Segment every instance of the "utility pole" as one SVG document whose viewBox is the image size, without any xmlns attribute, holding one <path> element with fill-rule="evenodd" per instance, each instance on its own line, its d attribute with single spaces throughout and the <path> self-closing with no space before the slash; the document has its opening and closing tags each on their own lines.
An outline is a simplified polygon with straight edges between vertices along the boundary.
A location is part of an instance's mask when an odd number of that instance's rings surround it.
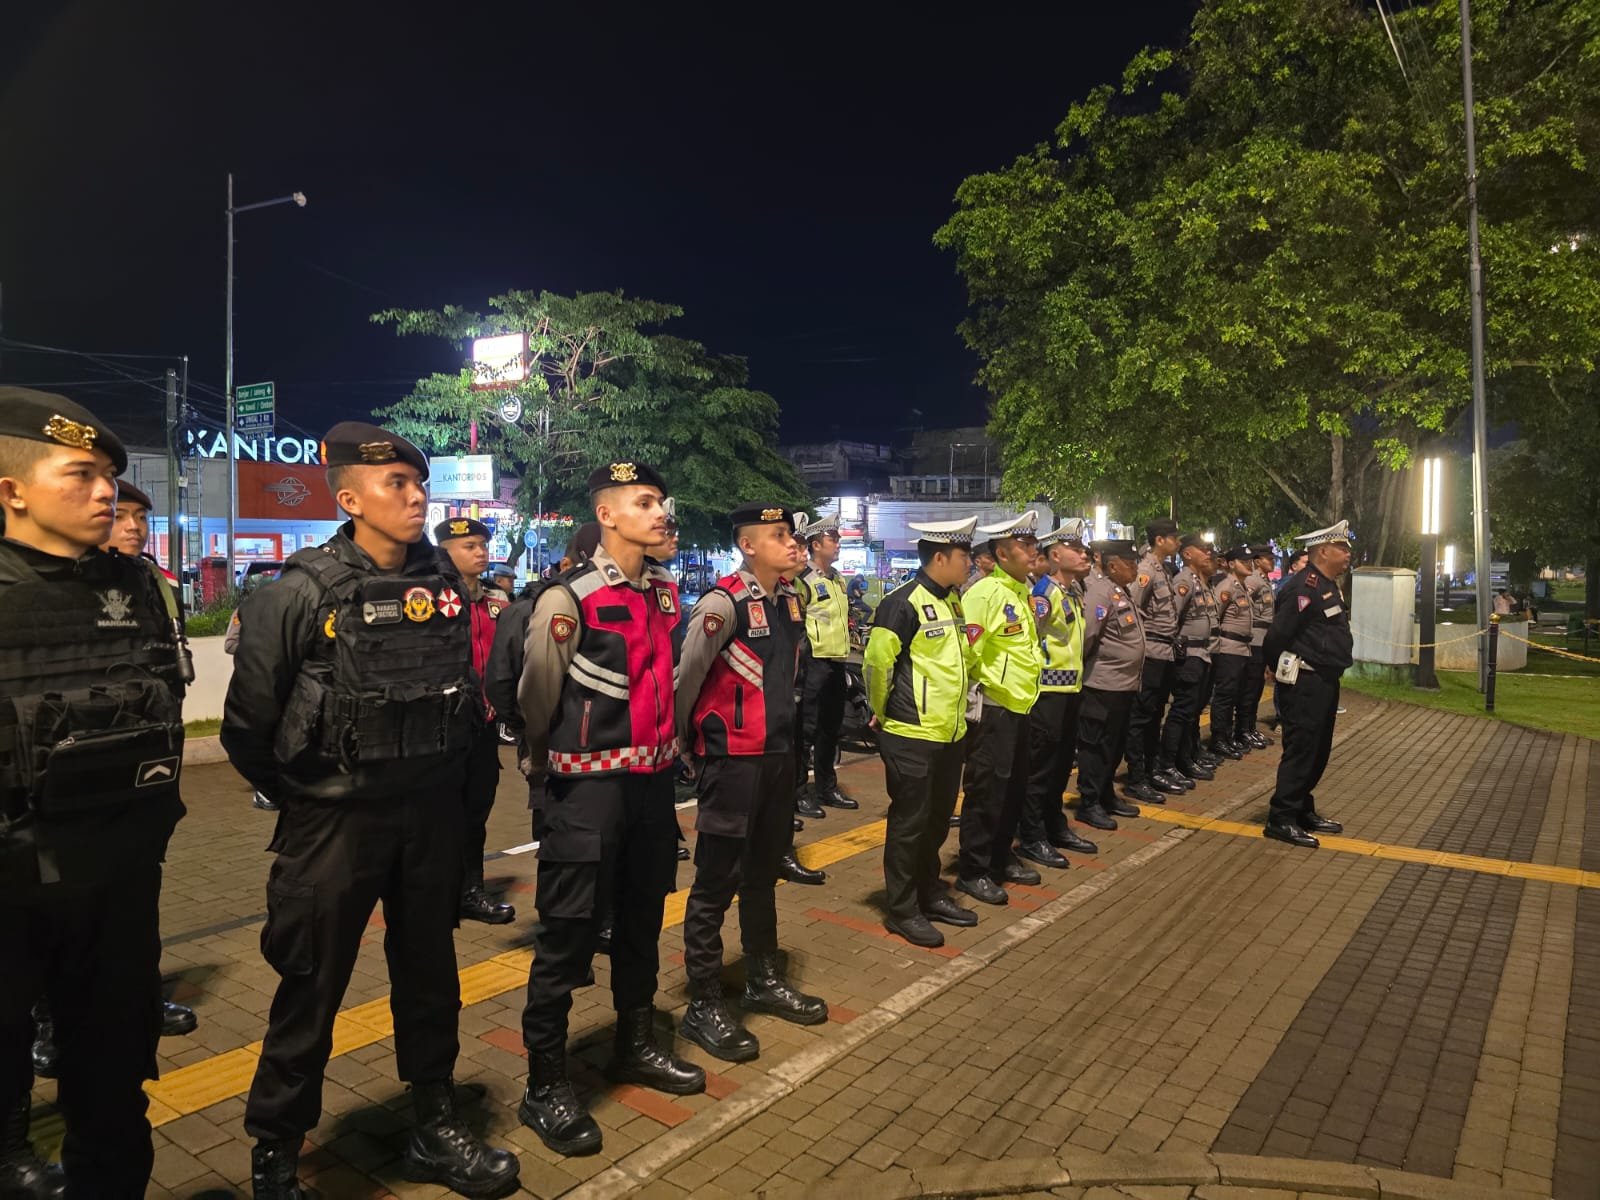
<svg viewBox="0 0 1600 1200">
<path fill-rule="evenodd" d="M 178 476 L 180 469 L 178 403 L 178 376 L 176 370 L 168 368 L 165 373 L 166 395 L 167 495 L 167 568 L 182 582 L 182 557 L 178 509 L 179 503 Z"/>
<path fill-rule="evenodd" d="M 228 471 L 226 497 L 226 590 L 231 591 L 235 585 L 235 515 L 237 504 L 237 458 L 235 450 L 235 433 L 234 338 L 233 329 L 234 307 L 234 256 L 235 252 L 233 177 L 230 171 L 227 177 L 226 321 L 225 378 L 225 436 Z"/>
<path fill-rule="evenodd" d="M 1490 560 L 1487 465 L 1484 327 L 1484 311 L 1479 234 L 1470 0 L 1460 0 L 1461 41 L 1468 217 L 1473 433 L 1473 519 L 1477 622 L 1480 634 L 1478 648 L 1480 692 L 1487 688 L 1490 603 Z"/>
</svg>

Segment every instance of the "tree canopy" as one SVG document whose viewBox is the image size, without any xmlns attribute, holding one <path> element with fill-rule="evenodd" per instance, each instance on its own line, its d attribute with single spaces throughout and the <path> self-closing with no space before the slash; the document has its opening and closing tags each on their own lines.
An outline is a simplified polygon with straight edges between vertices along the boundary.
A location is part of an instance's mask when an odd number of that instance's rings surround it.
<svg viewBox="0 0 1600 1200">
<path fill-rule="evenodd" d="M 546 512 L 562 510 L 583 520 L 588 510 L 585 478 L 596 466 L 628 456 L 658 466 L 672 487 L 684 540 L 713 546 L 727 541 L 726 511 L 741 499 L 770 498 L 787 504 L 805 505 L 808 493 L 796 470 L 774 448 L 780 408 L 771 395 L 747 387 L 748 371 L 742 358 L 710 354 L 701 344 L 654 331 L 663 322 L 682 314 L 678 307 L 608 292 L 565 297 L 546 292 L 515 291 L 490 298 L 488 314 L 451 306 L 438 310 L 385 310 L 371 319 L 394 326 L 397 333 L 441 336 L 469 353 L 472 338 L 515 332 L 527 335 L 527 378 L 511 384 L 468 362 L 459 372 L 420 379 L 408 396 L 377 414 L 399 432 L 435 452 L 464 451 L 470 422 L 477 421 L 480 452 L 494 454 L 501 469 L 521 478 L 515 504 L 525 519 L 537 511 L 542 469 Z M 523 400 L 524 413 L 518 422 L 506 422 L 499 409 L 511 393 Z"/>
<path fill-rule="evenodd" d="M 1458 4 L 1443 0 L 1386 14 L 1356 0 L 1206 0 L 1183 46 L 1141 51 L 1116 86 L 1099 87 L 1070 109 L 1051 142 L 959 186 L 956 212 L 934 239 L 954 253 L 972 305 L 961 332 L 982 359 L 980 378 L 993 394 L 992 429 L 1005 450 L 1007 493 L 1079 504 L 1106 500 L 1129 519 L 1171 511 L 1187 522 L 1231 522 L 1255 535 L 1281 535 L 1348 516 L 1383 561 L 1398 545 L 1413 503 L 1406 468 L 1421 445 L 1456 436 L 1470 399 L 1469 325 Z M 1482 244 L 1486 275 L 1488 367 L 1494 389 L 1520 375 L 1546 379 L 1587 375 L 1600 351 L 1600 255 L 1590 234 L 1600 217 L 1600 6 L 1580 0 L 1477 0 L 1474 27 Z"/>
</svg>

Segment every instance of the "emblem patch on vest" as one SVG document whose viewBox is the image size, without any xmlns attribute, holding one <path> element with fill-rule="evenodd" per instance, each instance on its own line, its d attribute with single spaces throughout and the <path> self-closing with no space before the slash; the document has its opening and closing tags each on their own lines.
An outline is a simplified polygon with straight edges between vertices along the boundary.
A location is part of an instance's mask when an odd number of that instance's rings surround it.
<svg viewBox="0 0 1600 1200">
<path fill-rule="evenodd" d="M 790 619 L 797 622 L 802 619 L 802 615 L 799 603 L 798 598 L 793 596 L 786 597 Z"/>
<path fill-rule="evenodd" d="M 487 601 L 486 608 L 491 619 L 497 619 L 504 607 L 503 603 L 492 598 Z"/>
<path fill-rule="evenodd" d="M 421 623 L 431 619 L 435 611 L 434 595 L 427 589 L 419 586 L 407 590 L 404 594 L 403 611 L 406 618 L 414 622 Z"/>
<path fill-rule="evenodd" d="M 1148 585 L 1150 581 L 1150 576 L 1144 573 L 1138 574 L 1137 582 L 1140 587 L 1143 587 Z"/>
<path fill-rule="evenodd" d="M 180 755 L 140 763 L 136 769 L 134 787 L 156 786 L 169 783 L 176 778 L 180 767 Z"/>
<path fill-rule="evenodd" d="M 924 604 L 922 608 L 924 616 L 927 620 L 932 621 L 938 620 L 938 614 L 934 605 L 930 604 Z"/>
<path fill-rule="evenodd" d="M 983 627 L 976 624 L 966 624 L 965 631 L 969 645 L 974 644 L 979 640 L 983 633 Z"/>
<path fill-rule="evenodd" d="M 109 589 L 101 595 L 102 617 L 95 622 L 99 628 L 137 628 L 137 622 L 131 619 L 133 608 L 131 595 L 117 589 Z"/>
<path fill-rule="evenodd" d="M 563 614 L 553 615 L 550 622 L 550 633 L 553 640 L 558 643 L 563 643 L 570 639 L 577 627 L 577 622 L 570 616 Z"/>
<path fill-rule="evenodd" d="M 448 587 L 441 590 L 438 596 L 438 609 L 441 615 L 447 618 L 454 618 L 460 614 L 462 607 L 460 596 Z"/>
<path fill-rule="evenodd" d="M 397 624 L 402 620 L 401 603 L 397 600 L 364 601 L 362 608 L 363 623 L 370 625 Z"/>
<path fill-rule="evenodd" d="M 674 614 L 677 610 L 672 593 L 669 589 L 662 587 L 654 588 L 658 605 L 662 612 L 668 614 Z"/>
<path fill-rule="evenodd" d="M 714 637 L 723 625 L 724 620 L 719 614 L 708 613 L 703 616 L 703 630 L 706 637 Z"/>
<path fill-rule="evenodd" d="M 1044 620 L 1048 617 L 1050 609 L 1050 604 L 1048 598 L 1043 596 L 1035 596 L 1032 600 L 1032 606 L 1035 617 L 1040 620 Z"/>
<path fill-rule="evenodd" d="M 820 601 L 824 601 L 828 599 L 828 593 L 825 585 L 819 582 L 815 586 L 815 591 L 816 599 Z"/>
<path fill-rule="evenodd" d="M 769 636 L 771 632 L 763 602 L 755 600 L 748 602 L 747 610 L 749 627 L 747 636 L 751 638 Z"/>
<path fill-rule="evenodd" d="M 337 609 L 330 609 L 324 625 L 324 634 L 328 639 L 332 639 L 336 636 L 335 629 L 335 624 L 337 613 Z"/>
<path fill-rule="evenodd" d="M 1304 611 L 1309 605 L 1311 601 L 1309 597 L 1303 595 L 1296 598 L 1297 606 L 1297 611 Z"/>
</svg>

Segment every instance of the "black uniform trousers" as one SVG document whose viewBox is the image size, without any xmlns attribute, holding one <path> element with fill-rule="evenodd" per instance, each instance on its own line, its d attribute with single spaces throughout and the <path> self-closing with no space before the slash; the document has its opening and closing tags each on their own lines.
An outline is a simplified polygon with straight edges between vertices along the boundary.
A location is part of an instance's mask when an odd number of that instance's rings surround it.
<svg viewBox="0 0 1600 1200">
<path fill-rule="evenodd" d="M 716 981 L 723 964 L 722 924 L 735 894 L 739 895 L 741 942 L 747 956 L 777 950 L 776 884 L 780 862 L 792 840 L 793 755 L 786 753 L 708 758 L 701 767 L 696 823 L 695 876 L 686 905 L 683 933 L 686 975 L 693 984 Z"/>
<path fill-rule="evenodd" d="M 1021 842 L 1059 840 L 1069 831 L 1062 799 L 1077 752 L 1079 716 L 1082 700 L 1082 692 L 1042 691 L 1029 715 L 1030 769 L 1018 833 Z"/>
<path fill-rule="evenodd" d="M 30 1050 L 34 1035 L 32 1004 L 40 996 L 48 996 L 59 1054 L 57 1104 L 66 1122 L 61 1156 L 70 1196 L 133 1200 L 145 1195 L 154 1156 L 143 1081 L 155 1078 L 160 1019 L 159 865 L 151 863 L 103 885 L 54 884 L 0 891 L 0 959 L 6 979 L 0 990 L 0 1103 L 7 1113 L 29 1097 L 33 1082 Z"/>
<path fill-rule="evenodd" d="M 1198 724 L 1199 716 L 1205 698 L 1203 690 L 1209 665 L 1192 653 L 1175 669 L 1172 699 L 1161 735 L 1159 762 L 1160 769 L 1191 765 L 1192 741 Z"/>
<path fill-rule="evenodd" d="M 1135 691 L 1112 691 L 1085 687 L 1083 694 L 1078 729 L 1078 783 L 1080 796 L 1079 809 L 1092 808 L 1104 809 L 1115 800 L 1113 780 L 1115 772 L 1125 753 L 1130 718 L 1137 695 Z"/>
<path fill-rule="evenodd" d="M 977 723 L 967 763 L 965 795 L 963 800 L 959 831 L 958 876 L 973 880 L 987 874 L 999 880 L 1010 860 L 1031 772 L 1031 736 L 1028 714 L 1015 713 L 997 704 L 985 704 L 981 721 Z"/>
<path fill-rule="evenodd" d="M 948 891 L 940 879 L 942 848 L 960 788 L 966 741 L 936 742 L 910 738 L 880 730 L 877 740 L 879 753 L 885 765 L 886 788 L 889 798 L 884 849 L 885 907 L 889 916 L 903 921 L 919 914 L 923 906 Z"/>
<path fill-rule="evenodd" d="M 1210 740 L 1230 740 L 1235 738 L 1238 719 L 1242 706 L 1242 694 L 1251 659 L 1246 655 L 1218 653 L 1213 660 L 1213 678 L 1211 708 Z"/>
<path fill-rule="evenodd" d="M 1201 729 L 1202 717 L 1211 703 L 1216 672 L 1216 664 L 1214 658 L 1203 663 L 1203 673 L 1199 687 L 1199 701 L 1184 743 L 1184 749 L 1179 761 L 1187 762 L 1193 759 L 1202 746 Z"/>
<path fill-rule="evenodd" d="M 801 787 L 805 784 L 807 767 L 814 771 L 815 784 L 819 793 L 837 786 L 836 764 L 839 737 L 844 715 L 847 687 L 845 659 L 818 658 L 808 654 L 804 669 L 800 718 L 799 772 L 797 782 Z"/>
<path fill-rule="evenodd" d="M 437 1082 L 450 1078 L 458 1053 L 459 984 L 453 934 L 459 912 L 461 809 L 456 796 L 431 792 L 376 799 L 313 800 L 284 796 L 271 849 L 277 854 L 268 879 L 268 919 L 260 937 L 263 956 L 281 977 L 270 1009 L 268 1030 L 245 1112 L 245 1129 L 255 1139 L 297 1139 L 318 1124 L 322 1109 L 322 1078 L 331 1049 L 334 1023 L 374 907 L 382 902 L 398 1077 L 405 1082 Z"/>
<path fill-rule="evenodd" d="M 1314 811 L 1314 790 L 1324 772 L 1330 756 L 1340 692 L 1339 678 L 1303 667 L 1294 685 L 1277 684 L 1276 694 L 1283 725 L 1282 752 L 1268 819 L 1293 820 Z"/>
<path fill-rule="evenodd" d="M 483 859 L 486 841 L 486 824 L 493 806 L 500 773 L 499 742 L 494 721 L 476 735 L 466 760 L 466 776 L 463 788 L 464 831 L 462 842 L 462 888 L 482 887 L 484 879 Z"/>
<path fill-rule="evenodd" d="M 652 774 L 620 773 L 587 777 L 549 776 L 536 882 L 536 905 L 540 921 L 534 932 L 534 954 L 523 1017 L 523 1042 L 532 1053 L 564 1050 L 572 992 L 585 984 L 603 924 L 612 921 L 611 980 L 614 1008 L 620 1012 L 651 1005 L 656 990 L 665 896 L 675 889 L 678 835 L 673 786 L 674 766 Z"/>
<path fill-rule="evenodd" d="M 1167 702 L 1172 693 L 1177 668 L 1173 661 L 1146 656 L 1144 661 L 1141 685 L 1129 720 L 1127 751 L 1128 777 L 1130 783 L 1148 782 L 1149 775 L 1159 768 L 1162 720 Z"/>
<path fill-rule="evenodd" d="M 1265 658 L 1263 645 L 1252 645 L 1241 691 L 1240 705 L 1236 718 L 1234 733 L 1235 738 L 1247 733 L 1256 731 L 1259 717 L 1259 707 L 1265 684 Z"/>
</svg>

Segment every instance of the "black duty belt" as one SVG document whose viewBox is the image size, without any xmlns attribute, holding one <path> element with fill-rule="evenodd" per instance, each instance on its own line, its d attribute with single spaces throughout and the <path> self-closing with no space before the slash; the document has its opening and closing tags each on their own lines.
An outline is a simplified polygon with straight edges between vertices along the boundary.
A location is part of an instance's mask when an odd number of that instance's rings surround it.
<svg viewBox="0 0 1600 1200">
<path fill-rule="evenodd" d="M 1252 621 L 1252 629 L 1270 629 L 1272 622 L 1268 621 Z"/>
<path fill-rule="evenodd" d="M 1182 640 L 1182 644 L 1188 648 L 1204 648 L 1209 646 L 1210 642 L 1210 637 L 1205 638 L 1186 638 Z"/>
<path fill-rule="evenodd" d="M 1251 639 L 1249 635 L 1226 631 L 1218 630 L 1218 636 L 1225 639 L 1237 642 L 1245 643 L 1249 643 Z"/>
</svg>

